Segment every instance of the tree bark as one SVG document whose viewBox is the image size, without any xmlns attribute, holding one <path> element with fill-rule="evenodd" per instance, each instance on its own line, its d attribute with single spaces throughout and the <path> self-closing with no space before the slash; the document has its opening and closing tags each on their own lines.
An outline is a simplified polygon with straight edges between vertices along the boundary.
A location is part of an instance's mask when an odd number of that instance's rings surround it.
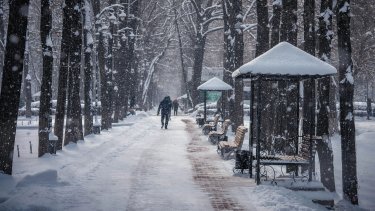
<svg viewBox="0 0 375 211">
<path fill-rule="evenodd" d="M 22 80 L 23 62 L 25 48 L 27 25 L 27 13 L 29 5 L 29 1 L 27 0 L 9 1 L 9 19 L 7 40 L 5 50 L 4 66 L 2 87 L 0 97 L 0 171 L 10 175 L 12 174 L 13 156 L 18 112 L 18 108 L 20 99 L 20 92 Z"/>
<path fill-rule="evenodd" d="M 290 145 L 294 146 L 295 142 L 298 137 L 298 116 L 299 108 L 297 107 L 298 93 L 297 86 L 298 88 L 298 82 L 294 81 L 279 81 L 278 86 L 279 96 L 280 102 L 277 109 L 278 113 L 277 117 L 279 121 L 278 135 L 285 139 Z M 280 41 L 285 41 L 297 46 L 297 0 L 282 0 L 283 8 L 281 16 L 282 19 L 281 24 L 280 37 Z"/>
<path fill-rule="evenodd" d="M 62 32 L 61 49 L 60 64 L 58 90 L 57 102 L 55 118 L 55 126 L 54 128 L 55 134 L 58 138 L 57 147 L 56 145 L 57 150 L 61 150 L 62 148 L 64 137 L 64 128 L 66 109 L 67 89 L 68 77 L 69 67 L 68 62 L 69 64 L 70 44 L 70 30 L 71 24 L 69 20 L 71 11 L 66 5 L 63 9 L 63 23 Z M 64 143 L 65 146 L 68 143 Z"/>
<path fill-rule="evenodd" d="M 238 27 L 242 24 L 242 1 L 224 0 L 222 3 L 224 18 L 224 60 L 223 64 L 224 68 L 224 72 L 223 73 L 225 82 L 232 85 L 234 89 L 234 94 L 229 99 L 225 99 L 226 103 L 230 104 L 233 103 L 233 106 L 229 106 L 229 114 L 233 122 L 232 129 L 234 132 L 238 126 L 243 125 L 243 105 L 242 101 L 243 93 L 243 84 L 242 79 L 237 79 L 235 82 L 231 76 L 231 74 L 243 64 L 243 50 L 244 52 L 243 34 L 242 29 Z M 230 96 L 233 93 L 229 93 Z"/>
<path fill-rule="evenodd" d="M 198 104 L 200 101 L 199 95 L 200 96 L 199 90 L 197 90 L 198 87 L 201 83 L 201 78 L 202 74 L 203 64 L 205 49 L 206 38 L 207 37 L 203 36 L 199 31 L 196 36 L 196 42 L 194 45 L 194 62 L 193 66 L 192 83 L 192 87 L 191 91 L 193 103 L 194 106 Z M 197 31 L 201 30 L 199 24 L 197 27 Z"/>
<path fill-rule="evenodd" d="M 342 158 L 342 167 L 343 189 L 344 199 L 349 201 L 353 204 L 358 204 L 358 189 L 357 172 L 356 155 L 355 132 L 355 125 L 353 113 L 353 96 L 354 90 L 353 67 L 353 63 L 351 58 L 352 48 L 351 50 L 350 29 L 350 0 L 337 0 L 337 8 L 336 15 L 337 13 L 338 52 L 339 60 L 340 106 L 340 123 Z"/>
<path fill-rule="evenodd" d="M 92 54 L 94 46 L 93 45 L 93 35 L 92 37 L 93 31 L 91 21 L 93 15 L 92 12 L 92 7 L 91 0 L 85 0 L 84 3 L 83 17 L 84 29 L 84 68 L 84 136 L 88 135 L 92 133 L 93 126 L 92 107 L 91 92 L 92 94 L 92 79 L 93 63 L 92 58 L 93 54 Z"/>
<path fill-rule="evenodd" d="M 181 94 L 182 96 L 185 92 L 186 93 L 188 101 L 190 100 L 190 93 L 188 88 L 187 79 L 187 71 L 185 68 L 184 60 L 183 56 L 182 41 L 181 34 L 179 26 L 178 19 L 177 9 L 175 7 L 174 12 L 174 14 L 175 22 L 174 22 L 176 29 L 178 40 L 179 48 L 179 52 L 181 68 L 182 77 L 181 82 Z M 188 103 L 191 104 L 191 102 Z"/>
<path fill-rule="evenodd" d="M 315 28 L 315 0 L 304 0 L 304 11 L 303 15 L 304 27 L 304 51 L 315 57 L 315 47 L 316 43 Z M 315 118 L 310 114 L 311 110 L 311 106 L 315 108 L 315 95 L 313 95 L 312 89 L 315 89 L 314 81 L 310 80 L 305 80 L 303 83 L 303 92 L 304 90 L 303 97 L 304 95 L 303 102 L 303 135 L 309 137 L 310 137 L 316 134 L 310 134 L 310 126 L 311 124 L 315 125 Z M 302 155 L 305 159 L 309 159 L 309 147 L 311 143 L 310 140 L 303 138 L 301 152 L 302 150 Z M 302 171 L 308 170 L 308 167 L 304 166 L 306 167 L 302 167 Z"/>
<path fill-rule="evenodd" d="M 43 54 L 43 76 L 42 81 L 40 102 L 39 121 L 39 150 L 38 156 L 40 157 L 48 152 L 48 136 L 51 131 L 52 121 L 51 117 L 52 113 L 51 111 L 52 91 L 52 75 L 53 63 L 52 40 L 51 34 L 52 26 L 52 15 L 50 7 L 50 0 L 41 0 L 41 39 Z"/>
<path fill-rule="evenodd" d="M 317 152 L 319 157 L 320 165 L 321 181 L 323 184 L 329 191 L 334 192 L 335 190 L 334 170 L 333 159 L 333 153 L 331 145 L 329 129 L 330 107 L 329 103 L 330 101 L 330 78 L 325 78 L 318 81 L 318 90 L 319 98 L 317 122 L 317 135 L 322 136 L 323 140 L 317 142 Z M 319 49 L 318 53 L 320 58 L 324 61 L 328 63 L 330 62 L 331 42 L 333 34 L 332 31 L 332 0 L 322 0 L 321 4 L 319 20 Z"/>
<path fill-rule="evenodd" d="M 297 0 L 282 0 L 283 9 L 281 17 L 282 19 L 281 24 L 281 28 L 280 41 L 286 41 L 296 46 L 297 46 Z"/>
<path fill-rule="evenodd" d="M 257 57 L 265 52 L 269 49 L 269 28 L 268 13 L 267 0 L 257 0 L 257 28 L 257 37 L 256 52 L 255 56 Z"/>
<path fill-rule="evenodd" d="M 81 112 L 80 95 L 80 71 L 81 67 L 82 33 L 82 23 L 81 14 L 82 4 L 81 0 L 66 1 L 66 6 L 71 10 L 70 23 L 71 27 L 70 38 L 69 68 L 69 84 L 71 84 L 68 88 L 68 93 L 71 97 L 68 97 L 68 105 L 66 126 L 65 137 L 65 143 L 73 142 L 75 143 L 79 140 L 83 140 L 82 121 Z"/>
<path fill-rule="evenodd" d="M 2 84 L 3 72 L 4 61 L 5 47 L 5 33 L 4 16 L 4 0 L 0 0 L 0 93 L 1 91 Z"/>
<path fill-rule="evenodd" d="M 280 42 L 280 22 L 281 18 L 282 4 L 280 0 L 273 0 L 273 15 L 271 21 L 271 41 L 270 46 L 272 47 L 276 45 Z"/>
<path fill-rule="evenodd" d="M 31 118 L 32 114 L 31 107 L 32 96 L 31 89 L 31 77 L 29 73 L 29 52 L 28 35 L 27 33 L 26 42 L 24 64 L 24 79 L 25 77 L 24 84 L 24 88 L 25 104 L 26 110 L 25 115 L 27 118 Z"/>
</svg>

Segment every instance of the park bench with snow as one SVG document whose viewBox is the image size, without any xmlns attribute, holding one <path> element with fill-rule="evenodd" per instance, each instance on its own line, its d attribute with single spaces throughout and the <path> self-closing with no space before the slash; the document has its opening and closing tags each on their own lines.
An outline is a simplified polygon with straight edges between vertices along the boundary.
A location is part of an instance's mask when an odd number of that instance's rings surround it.
<svg viewBox="0 0 375 211">
<path fill-rule="evenodd" d="M 213 144 L 217 144 L 218 142 L 223 141 L 227 138 L 226 135 L 229 127 L 231 123 L 232 122 L 228 119 L 222 123 L 221 130 L 219 131 L 213 131 L 209 132 L 208 136 L 208 140 Z"/>
<path fill-rule="evenodd" d="M 217 146 L 217 152 L 221 155 L 223 159 L 227 159 L 238 150 L 240 150 L 242 146 L 244 140 L 245 134 L 248 130 L 245 126 L 238 126 L 236 132 L 234 141 L 230 142 L 226 141 L 220 141 Z"/>
<path fill-rule="evenodd" d="M 217 130 L 217 126 L 220 118 L 220 114 L 216 114 L 214 117 L 213 121 L 209 121 L 205 124 L 203 125 L 202 130 L 202 131 L 204 135 L 209 135 L 207 134 L 211 131 L 215 131 Z"/>
</svg>

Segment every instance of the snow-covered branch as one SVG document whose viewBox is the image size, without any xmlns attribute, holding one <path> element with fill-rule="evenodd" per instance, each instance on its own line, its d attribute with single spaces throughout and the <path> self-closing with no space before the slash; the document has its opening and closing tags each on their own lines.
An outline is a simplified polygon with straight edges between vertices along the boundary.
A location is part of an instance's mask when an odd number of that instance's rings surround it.
<svg viewBox="0 0 375 211">
<path fill-rule="evenodd" d="M 204 31 L 203 36 L 206 36 L 211 33 L 216 31 L 224 29 L 224 27 L 222 26 L 218 27 L 216 27 L 209 29 L 205 32 Z"/>
</svg>

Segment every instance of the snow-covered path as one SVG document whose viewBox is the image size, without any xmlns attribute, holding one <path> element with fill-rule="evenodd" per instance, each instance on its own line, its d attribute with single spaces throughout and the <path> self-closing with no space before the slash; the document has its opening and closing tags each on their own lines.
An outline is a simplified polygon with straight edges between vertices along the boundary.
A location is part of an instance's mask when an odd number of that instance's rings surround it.
<svg viewBox="0 0 375 211">
<path fill-rule="evenodd" d="M 133 123 L 127 120 L 126 124 L 116 126 L 109 132 L 104 132 L 99 136 L 88 137 L 84 142 L 69 145 L 55 156 L 48 155 L 41 158 L 26 158 L 27 162 L 21 158 L 15 159 L 14 178 L 0 178 L 1 180 L 9 180 L 9 195 L 2 198 L 3 204 L 0 200 L 0 210 L 28 209 L 65 210 L 215 210 L 225 209 L 238 210 L 254 210 L 242 188 L 246 185 L 253 184 L 249 179 L 237 177 L 232 180 L 228 179 L 233 176 L 220 168 L 221 162 L 215 153 L 213 147 L 205 153 L 195 150 L 194 144 L 194 130 L 197 135 L 199 130 L 192 128 L 187 130 L 186 117 L 173 117 L 168 130 L 160 129 L 160 117 L 155 116 L 136 118 Z M 204 175 L 211 176 L 210 180 L 202 179 Z M 207 165 L 202 168 L 197 168 L 199 164 Z"/>
<path fill-rule="evenodd" d="M 325 208 L 313 203 L 310 198 L 298 192 L 275 186 L 264 185 L 256 186 L 253 179 L 249 179 L 247 175 L 233 174 L 234 160 L 223 160 L 216 154 L 216 147 L 209 142 L 195 123 L 193 118 L 186 116 L 173 117 L 168 130 L 160 129 L 160 116 L 150 116 L 143 112 L 131 116 L 122 122 L 114 125 L 110 131 L 102 131 L 102 134 L 86 137 L 84 141 L 66 146 L 54 156 L 48 154 L 37 159 L 37 128 L 28 126 L 17 128 L 16 143 L 20 150 L 20 157 L 14 156 L 13 176 L 0 174 L 0 210 L 120 210 L 248 210 L 325 210 Z M 359 124 L 357 138 L 359 169 L 360 201 L 364 207 L 373 209 L 373 177 L 372 140 L 374 124 L 362 121 L 363 125 Z M 336 182 L 342 183 L 338 177 L 340 168 L 338 140 L 333 139 L 333 147 L 335 154 L 335 164 Z M 228 132 L 229 139 L 233 140 L 233 132 Z M 34 150 L 31 155 L 29 140 Z M 339 184 L 336 189 L 341 192 Z M 243 147 L 247 148 L 246 142 Z"/>
</svg>

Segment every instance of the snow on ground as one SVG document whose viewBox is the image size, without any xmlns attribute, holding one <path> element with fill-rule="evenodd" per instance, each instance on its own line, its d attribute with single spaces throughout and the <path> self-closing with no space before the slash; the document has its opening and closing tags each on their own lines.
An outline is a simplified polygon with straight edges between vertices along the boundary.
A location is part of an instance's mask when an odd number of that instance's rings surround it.
<svg viewBox="0 0 375 211">
<path fill-rule="evenodd" d="M 191 117 L 173 117 L 168 130 L 160 130 L 160 117 L 141 113 L 135 116 L 131 116 L 124 121 L 115 125 L 110 131 L 103 131 L 100 135 L 90 136 L 76 144 L 70 144 L 55 155 L 46 155 L 41 158 L 37 158 L 37 127 L 18 127 L 15 144 L 20 146 L 20 157 L 14 156 L 14 176 L 0 175 L 0 210 L 212 210 L 211 199 L 208 193 L 204 191 L 194 179 L 194 170 L 187 151 L 190 141 L 190 134 L 185 130 L 186 124 L 180 120 Z M 249 210 L 285 210 L 325 210 L 321 206 L 314 204 L 301 194 L 279 187 L 262 185 L 255 187 L 253 179 L 248 179 L 249 188 L 239 191 L 231 191 L 229 194 L 243 202 L 243 206 Z M 358 120 L 357 129 L 358 166 L 360 202 L 362 208 L 374 209 L 374 190 L 375 166 L 370 153 L 375 149 L 371 142 L 371 135 L 375 135 L 375 121 Z M 235 177 L 232 172 L 234 160 L 225 161 L 213 155 L 213 163 L 221 168 L 224 174 Z M 335 169 L 336 177 L 341 176 L 337 173 L 341 167 L 338 152 L 339 139 L 333 139 L 333 146 L 335 153 Z M 215 153 L 215 146 L 209 144 L 206 136 L 201 135 L 200 138 L 205 147 L 209 148 L 211 154 Z M 341 180 L 336 179 L 339 194 Z M 30 154 L 30 140 L 33 148 L 33 154 Z M 195 130 L 199 130 L 195 124 Z"/>
<path fill-rule="evenodd" d="M 371 210 L 375 210 L 375 161 L 374 157 L 375 147 L 375 119 L 373 116 L 372 120 L 368 120 L 364 117 L 356 117 L 356 140 L 357 162 L 357 168 L 359 200 L 360 207 Z M 337 135 L 332 138 L 332 145 L 334 153 L 334 162 L 335 178 L 337 193 L 342 197 L 342 175 L 341 152 L 341 141 L 340 136 Z"/>
</svg>

